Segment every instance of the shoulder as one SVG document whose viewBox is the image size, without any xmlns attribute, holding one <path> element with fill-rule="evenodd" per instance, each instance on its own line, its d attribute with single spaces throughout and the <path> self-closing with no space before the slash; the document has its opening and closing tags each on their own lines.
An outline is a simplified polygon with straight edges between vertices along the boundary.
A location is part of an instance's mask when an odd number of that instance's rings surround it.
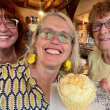
<svg viewBox="0 0 110 110">
<path fill-rule="evenodd" d="M 23 63 L 21 62 L 23 61 L 20 61 L 15 64 L 8 64 L 10 63 L 5 64 L 1 65 L 3 64 L 0 64 L 0 75 L 4 78 L 9 76 L 10 78 L 10 75 L 15 74 L 21 73 L 21 75 L 24 74 L 28 73 L 26 72 L 29 71 L 29 67 Z M 11 77 L 12 77 L 12 76 L 11 75 Z M 14 77 L 13 76 L 13 78 L 14 78 Z"/>
</svg>

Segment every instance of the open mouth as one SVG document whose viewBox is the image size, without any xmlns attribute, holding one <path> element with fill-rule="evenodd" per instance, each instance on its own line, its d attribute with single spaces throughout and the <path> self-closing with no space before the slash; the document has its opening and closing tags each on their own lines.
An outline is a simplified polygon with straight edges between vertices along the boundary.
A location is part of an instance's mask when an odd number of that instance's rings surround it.
<svg viewBox="0 0 110 110">
<path fill-rule="evenodd" d="M 110 40 L 110 38 L 105 38 L 101 39 L 98 40 L 102 41 L 105 41 Z"/>
<path fill-rule="evenodd" d="M 9 38 L 9 36 L 0 36 L 0 39 L 4 39 Z"/>
<path fill-rule="evenodd" d="M 45 49 L 46 52 L 52 54 L 61 54 L 62 52 L 58 50 L 50 49 Z"/>
</svg>

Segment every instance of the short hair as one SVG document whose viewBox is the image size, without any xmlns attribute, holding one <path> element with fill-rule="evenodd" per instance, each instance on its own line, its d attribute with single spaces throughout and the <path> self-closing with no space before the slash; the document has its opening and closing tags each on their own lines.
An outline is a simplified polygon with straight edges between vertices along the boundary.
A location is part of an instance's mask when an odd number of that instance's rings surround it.
<svg viewBox="0 0 110 110">
<path fill-rule="evenodd" d="M 31 18 L 28 16 L 24 18 L 26 19 L 24 20 L 27 20 Z"/>
<path fill-rule="evenodd" d="M 92 9 L 89 14 L 89 19 L 88 17 L 89 22 L 87 26 L 87 31 L 89 34 L 89 36 L 93 38 L 92 25 L 94 22 L 96 18 L 97 17 L 102 18 L 107 15 L 105 14 L 108 12 L 110 12 L 110 0 L 105 0 L 102 2 L 98 2 L 97 4 L 93 5 Z"/>
<path fill-rule="evenodd" d="M 14 45 L 15 49 L 15 50 L 17 57 L 20 57 L 22 54 L 23 50 L 27 49 L 26 48 L 25 41 L 27 29 L 27 26 L 23 17 L 21 14 L 19 9 L 17 5 L 10 0 L 0 0 L 0 7 L 1 15 L 0 16 L 2 19 L 3 15 L 2 11 L 6 12 L 4 13 L 4 17 L 7 19 L 17 19 L 19 21 L 18 26 L 18 38 Z"/>
<path fill-rule="evenodd" d="M 34 53 L 36 53 L 35 43 L 36 39 L 36 38 L 38 35 L 38 27 L 43 25 L 41 24 L 46 20 L 44 19 L 48 19 L 48 17 L 53 16 L 57 16 L 65 20 L 69 25 L 71 29 L 72 34 L 76 35 L 75 36 L 72 42 L 72 44 L 74 44 L 71 54 L 70 54 L 68 59 L 71 61 L 71 70 L 68 72 L 72 72 L 77 73 L 79 70 L 79 47 L 78 38 L 74 27 L 72 22 L 71 22 L 70 18 L 63 14 L 59 12 L 53 11 L 53 10 L 45 14 L 42 18 L 38 23 L 34 33 L 33 32 L 32 40 L 29 47 L 30 47 L 28 51 L 24 56 L 23 59 L 23 63 L 24 61 L 27 65 L 27 62 L 30 56 Z M 61 70 L 63 70 L 63 64 L 61 67 Z"/>
</svg>

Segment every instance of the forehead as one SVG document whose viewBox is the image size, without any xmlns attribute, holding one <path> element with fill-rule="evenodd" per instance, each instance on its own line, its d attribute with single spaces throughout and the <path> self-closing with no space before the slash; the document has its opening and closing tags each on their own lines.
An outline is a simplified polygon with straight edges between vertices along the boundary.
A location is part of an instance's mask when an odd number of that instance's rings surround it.
<svg viewBox="0 0 110 110">
<path fill-rule="evenodd" d="M 110 12 L 108 12 L 106 13 L 101 16 L 97 15 L 94 21 L 97 21 L 104 22 L 108 20 L 110 20 Z"/>
<path fill-rule="evenodd" d="M 8 12 L 7 10 L 1 9 L 0 10 L 0 18 L 3 19 L 1 18 L 5 19 L 4 18 L 6 19 L 9 18 L 7 19 L 14 18 L 13 13 Z"/>
<path fill-rule="evenodd" d="M 43 21 L 42 26 L 45 27 L 51 28 L 55 30 L 56 31 L 62 31 L 69 32 L 70 34 L 71 30 L 71 29 L 68 23 L 66 22 L 68 21 L 66 21 L 62 18 L 58 16 L 50 16 L 48 17 Z"/>
</svg>

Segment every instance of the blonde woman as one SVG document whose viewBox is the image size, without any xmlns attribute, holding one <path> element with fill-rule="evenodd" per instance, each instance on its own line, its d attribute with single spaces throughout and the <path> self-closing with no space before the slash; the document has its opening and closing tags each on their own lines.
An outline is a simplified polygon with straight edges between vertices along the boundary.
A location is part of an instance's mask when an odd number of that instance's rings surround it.
<svg viewBox="0 0 110 110">
<path fill-rule="evenodd" d="M 30 45 L 29 51 L 22 57 L 23 59 L 21 63 L 21 61 L 16 64 L 12 65 L 9 64 L 5 65 L 1 65 L 1 70 L 3 70 L 0 75 L 1 87 L 1 104 L 0 108 L 3 109 L 7 110 L 11 109 L 31 109 L 44 110 L 42 109 L 48 110 L 49 108 L 50 94 L 51 84 L 55 82 L 58 82 L 60 78 L 64 76 L 68 71 L 73 73 L 76 74 L 79 70 L 79 50 L 77 34 L 76 35 L 75 29 L 72 22 L 71 21 L 67 16 L 61 13 L 54 11 L 52 11 L 48 13 L 40 20 L 32 37 L 32 41 Z"/>
<path fill-rule="evenodd" d="M 32 37 L 32 41 L 30 45 L 29 51 L 22 57 L 23 60 L 13 65 L 8 64 L 4 65 L 0 65 L 0 109 L 7 110 L 15 110 L 19 109 L 24 110 L 49 110 L 50 103 L 50 96 L 51 84 L 59 81 L 60 78 L 65 76 L 65 74 L 69 72 L 73 72 L 75 75 L 79 70 L 79 55 L 78 48 L 79 50 L 77 35 L 76 35 L 74 27 L 71 21 L 67 16 L 63 14 L 58 12 L 53 11 L 48 13 L 47 13 L 37 25 L 36 29 Z"/>
</svg>

